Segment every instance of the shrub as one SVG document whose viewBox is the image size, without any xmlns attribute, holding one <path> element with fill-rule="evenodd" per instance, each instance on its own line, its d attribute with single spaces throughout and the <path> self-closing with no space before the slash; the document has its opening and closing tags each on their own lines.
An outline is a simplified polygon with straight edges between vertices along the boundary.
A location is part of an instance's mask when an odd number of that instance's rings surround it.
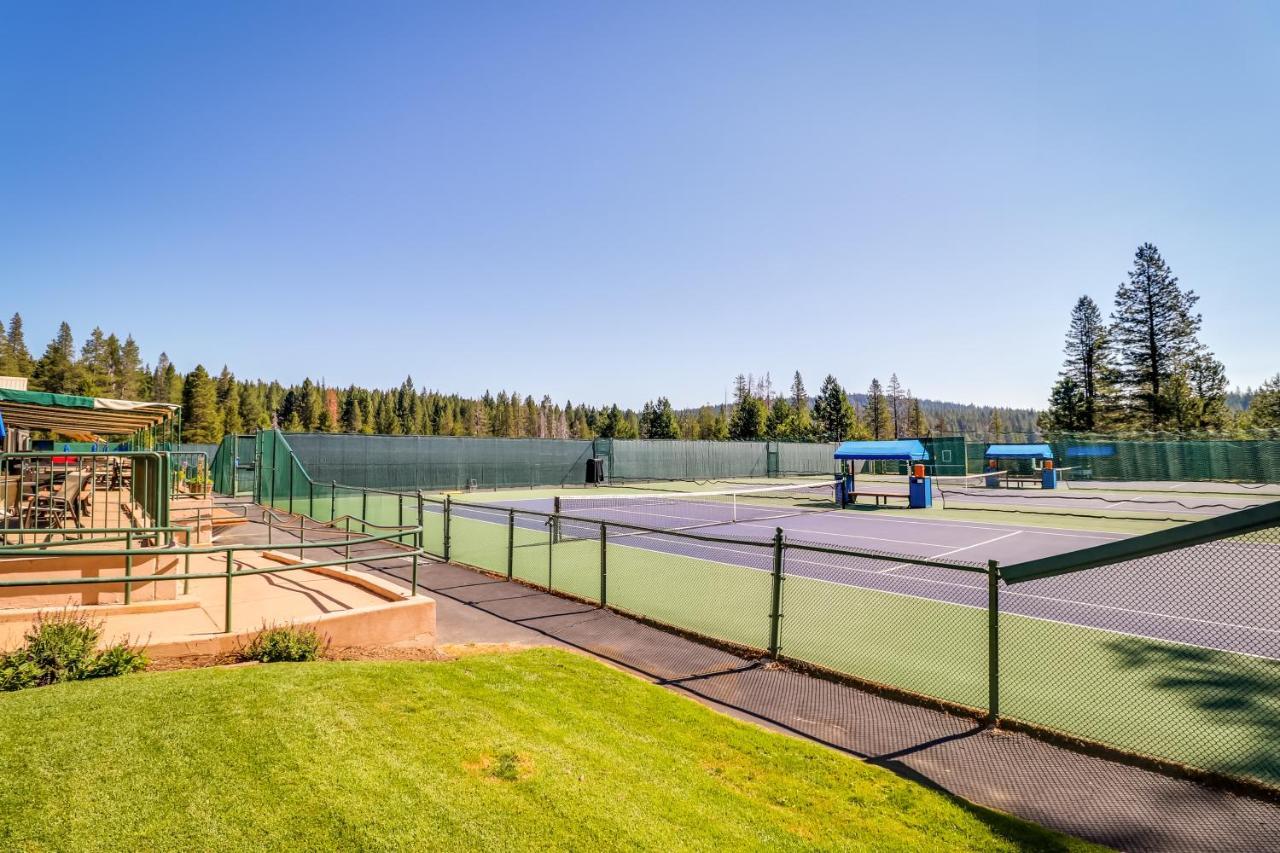
<svg viewBox="0 0 1280 853">
<path fill-rule="evenodd" d="M 124 642 L 113 645 L 102 651 L 97 651 L 97 644 L 102 635 L 102 623 L 79 611 L 67 610 L 39 614 L 24 637 L 25 645 L 0 658 L 0 690 L 11 691 L 61 682 L 126 674 L 144 669 L 148 663 L 145 655 Z"/>
<path fill-rule="evenodd" d="M 254 636 L 247 646 L 240 651 L 240 658 L 247 661 L 274 662 L 300 662 L 316 660 L 327 643 L 315 629 L 310 627 L 289 625 L 265 627 Z"/>
<path fill-rule="evenodd" d="M 41 669 L 21 653 L 14 653 L 0 658 L 0 691 L 14 691 L 40 685 Z"/>
<path fill-rule="evenodd" d="M 97 678 L 118 676 L 140 671 L 146 668 L 148 660 L 144 654 L 124 643 L 120 643 L 107 648 L 99 654 L 85 670 L 84 678 Z"/>
<path fill-rule="evenodd" d="M 42 674 L 41 683 L 46 684 L 78 679 L 96 655 L 96 646 L 102 632 L 102 625 L 80 611 L 68 609 L 39 615 L 24 636 L 26 658 L 40 668 Z"/>
</svg>

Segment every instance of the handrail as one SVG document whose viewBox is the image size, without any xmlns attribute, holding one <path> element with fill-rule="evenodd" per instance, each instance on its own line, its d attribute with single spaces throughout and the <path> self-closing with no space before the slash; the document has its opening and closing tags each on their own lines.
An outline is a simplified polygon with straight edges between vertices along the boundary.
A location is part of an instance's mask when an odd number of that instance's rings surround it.
<svg viewBox="0 0 1280 853">
<path fill-rule="evenodd" d="M 190 546 L 191 529 L 175 528 L 186 534 L 187 545 L 179 547 L 173 542 L 157 547 L 132 548 L 134 528 L 125 530 L 126 549 L 82 548 L 64 543 L 46 543 L 61 546 L 33 550 L 24 546 L 0 547 L 0 558 L 7 554 L 40 558 L 65 557 L 124 557 L 124 575 L 110 576 L 0 580 L 0 589 L 58 586 L 109 586 L 119 584 L 125 588 L 125 604 L 130 603 L 132 587 L 140 583 L 154 583 L 164 581 L 183 582 L 185 593 L 191 580 L 225 579 L 224 634 L 232 631 L 232 583 L 236 576 L 270 574 L 373 562 L 378 560 L 410 558 L 412 562 L 411 585 L 406 597 L 417 597 L 418 560 L 428 555 L 422 548 L 422 527 L 415 525 L 381 525 L 358 519 L 362 524 L 389 532 L 371 534 L 366 531 L 353 539 L 347 523 L 347 539 L 305 543 L 305 516 L 299 516 L 299 543 L 287 545 L 289 551 L 298 550 L 300 563 L 236 569 L 236 552 L 266 552 L 271 546 L 246 544 Z M 186 570 L 180 573 L 132 575 L 133 560 L 169 557 L 184 557 Z M 189 556 L 225 554 L 225 569 L 221 572 L 190 572 Z M 352 546 L 386 541 L 396 539 L 402 546 L 386 553 L 350 556 Z M 344 547 L 345 556 L 323 561 L 302 561 L 303 551 L 320 548 L 333 549 Z M 406 532 L 412 532 L 415 545 L 406 551 L 403 541 Z M 350 522 L 353 516 L 344 516 L 343 520 Z M 118 537 L 113 537 L 102 541 L 118 541 Z"/>
</svg>

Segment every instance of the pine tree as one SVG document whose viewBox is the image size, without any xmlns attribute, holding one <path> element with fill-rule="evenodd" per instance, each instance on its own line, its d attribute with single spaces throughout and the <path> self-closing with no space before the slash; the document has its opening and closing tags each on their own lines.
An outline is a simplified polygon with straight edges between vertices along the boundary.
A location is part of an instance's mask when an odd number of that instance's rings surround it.
<svg viewBox="0 0 1280 853">
<path fill-rule="evenodd" d="M 1112 357 L 1110 332 L 1097 305 L 1088 295 L 1080 297 L 1073 307 L 1064 348 L 1065 358 L 1060 377 L 1071 381 L 1067 384 L 1057 383 L 1051 394 L 1049 422 L 1075 426 L 1059 428 L 1090 432 L 1105 430 L 1111 424 L 1116 372 Z M 1054 399 L 1067 406 L 1067 410 L 1057 414 L 1052 408 Z"/>
<path fill-rule="evenodd" d="M 74 340 L 68 323 L 61 322 L 57 336 L 49 344 L 45 352 L 34 366 L 31 377 L 31 385 L 34 389 L 53 393 L 74 394 L 79 392 L 79 382 L 78 373 L 74 361 Z"/>
<path fill-rule="evenodd" d="M 31 377 L 35 364 L 25 341 L 22 316 L 15 312 L 10 319 L 7 337 L 7 348 L 12 375 L 24 377 Z"/>
<path fill-rule="evenodd" d="M 1041 413 L 1038 425 L 1044 432 L 1066 432 L 1089 431 L 1084 394 L 1074 378 L 1063 374 L 1055 384 L 1050 395 L 1048 409 Z"/>
<path fill-rule="evenodd" d="M 815 430 L 821 440 L 829 442 L 841 441 L 849 436 L 855 425 L 855 413 L 845 390 L 832 375 L 828 375 L 824 380 L 814 401 L 813 418 Z"/>
<path fill-rule="evenodd" d="M 198 364 L 185 378 L 182 391 L 183 422 L 182 427 L 184 442 L 213 444 L 220 442 L 222 435 L 222 425 L 218 407 L 216 384 L 203 366 Z"/>
<path fill-rule="evenodd" d="M 121 398 L 132 400 L 141 398 L 142 362 L 138 344 L 131 335 L 127 335 L 121 349 L 119 367 L 117 373 L 117 380 L 118 394 Z"/>
<path fill-rule="evenodd" d="M 902 387 L 895 371 L 891 376 L 886 390 L 886 394 L 893 435 L 895 439 L 902 437 L 902 430 L 905 420 L 904 401 Z"/>
<path fill-rule="evenodd" d="M 1170 419 L 1175 403 L 1170 386 L 1171 379 L 1182 372 L 1188 360 L 1199 348 L 1197 337 L 1201 324 L 1201 315 L 1192 312 L 1199 298 L 1192 290 L 1183 290 L 1155 246 L 1145 242 L 1135 253 L 1133 269 L 1128 273 L 1128 281 L 1119 286 L 1113 318 L 1113 337 L 1120 363 L 1120 378 L 1134 422 L 1153 430 L 1162 429 Z"/>
<path fill-rule="evenodd" d="M 1187 382 L 1194 399 L 1194 430 L 1220 431 L 1226 428 L 1229 417 L 1227 402 L 1228 382 L 1223 364 L 1203 347 L 1189 358 L 1186 367 Z"/>
<path fill-rule="evenodd" d="M 733 415 L 729 423 L 729 438 L 736 440 L 753 440 L 763 437 L 768 414 L 764 402 L 760 399 L 750 394 L 735 407 Z"/>
<path fill-rule="evenodd" d="M 1005 432 L 1005 426 L 999 409 L 993 406 L 987 428 L 988 437 L 992 441 L 999 441 Z"/>
<path fill-rule="evenodd" d="M 237 435 L 244 431 L 240 410 L 240 390 L 234 376 L 225 364 L 216 382 L 216 390 L 217 404 L 221 413 L 223 434 Z"/>
<path fill-rule="evenodd" d="M 250 431 L 270 426 L 270 419 L 266 412 L 262 390 L 258 384 L 250 383 L 243 383 L 240 388 L 239 412 L 243 430 Z"/>
<path fill-rule="evenodd" d="M 892 426 L 890 413 L 882 387 L 878 379 L 873 378 L 868 390 L 866 420 L 869 433 L 873 440 L 884 440 L 890 437 Z"/>
<path fill-rule="evenodd" d="M 1248 410 L 1249 419 L 1252 426 L 1259 429 L 1280 429 L 1280 372 L 1264 382 L 1251 397 Z"/>
<path fill-rule="evenodd" d="M 909 389 L 906 393 L 907 407 L 907 416 L 906 420 L 908 436 L 919 438 L 927 437 L 929 433 L 928 424 L 921 407 L 919 400 L 913 397 Z"/>
<path fill-rule="evenodd" d="M 809 408 L 809 402 L 808 393 L 803 381 L 802 377 L 799 371 L 795 371 L 790 391 L 790 401 L 793 408 L 797 411 Z"/>
<path fill-rule="evenodd" d="M 769 408 L 764 431 L 766 437 L 779 440 L 795 440 L 792 431 L 795 427 L 795 411 L 787 398 L 783 397 L 778 397 Z"/>
</svg>

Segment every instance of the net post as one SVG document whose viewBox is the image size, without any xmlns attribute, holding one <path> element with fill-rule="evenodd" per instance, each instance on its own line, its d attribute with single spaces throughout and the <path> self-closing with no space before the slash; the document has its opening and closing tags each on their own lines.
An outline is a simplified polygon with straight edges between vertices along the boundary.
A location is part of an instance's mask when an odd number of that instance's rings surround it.
<svg viewBox="0 0 1280 853">
<path fill-rule="evenodd" d="M 988 600 L 987 604 L 988 626 L 988 724 L 995 725 L 999 718 L 999 636 L 998 561 L 989 559 L 987 572 L 988 584 Z"/>
<path fill-rule="evenodd" d="M 507 581 L 513 580 L 514 560 L 515 520 L 515 510 L 511 508 L 508 512 L 508 530 L 507 553 Z"/>
<path fill-rule="evenodd" d="M 780 651 L 780 631 L 783 565 L 783 529 L 779 526 L 775 531 L 773 542 L 773 559 L 769 645 L 768 652 L 770 656 L 776 659 Z"/>
<path fill-rule="evenodd" d="M 601 608 L 607 608 L 607 525 L 603 523 L 600 526 L 600 569 L 599 602 Z"/>
<path fill-rule="evenodd" d="M 451 523 L 452 503 L 450 495 L 446 493 L 444 500 L 443 518 L 443 557 L 445 562 L 450 562 L 451 540 Z"/>
</svg>

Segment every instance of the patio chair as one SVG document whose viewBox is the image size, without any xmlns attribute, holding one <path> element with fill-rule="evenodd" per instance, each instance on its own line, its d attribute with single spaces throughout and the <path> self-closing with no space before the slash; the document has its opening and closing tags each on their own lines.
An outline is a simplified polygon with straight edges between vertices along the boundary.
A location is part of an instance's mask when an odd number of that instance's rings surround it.
<svg viewBox="0 0 1280 853">
<path fill-rule="evenodd" d="M 30 497 L 24 512 L 25 520 L 24 527 L 65 527 L 68 519 L 77 527 L 82 526 L 80 522 L 82 491 L 86 476 L 84 471 L 73 471 L 68 473 L 60 488 L 48 493 L 37 491 Z"/>
</svg>

